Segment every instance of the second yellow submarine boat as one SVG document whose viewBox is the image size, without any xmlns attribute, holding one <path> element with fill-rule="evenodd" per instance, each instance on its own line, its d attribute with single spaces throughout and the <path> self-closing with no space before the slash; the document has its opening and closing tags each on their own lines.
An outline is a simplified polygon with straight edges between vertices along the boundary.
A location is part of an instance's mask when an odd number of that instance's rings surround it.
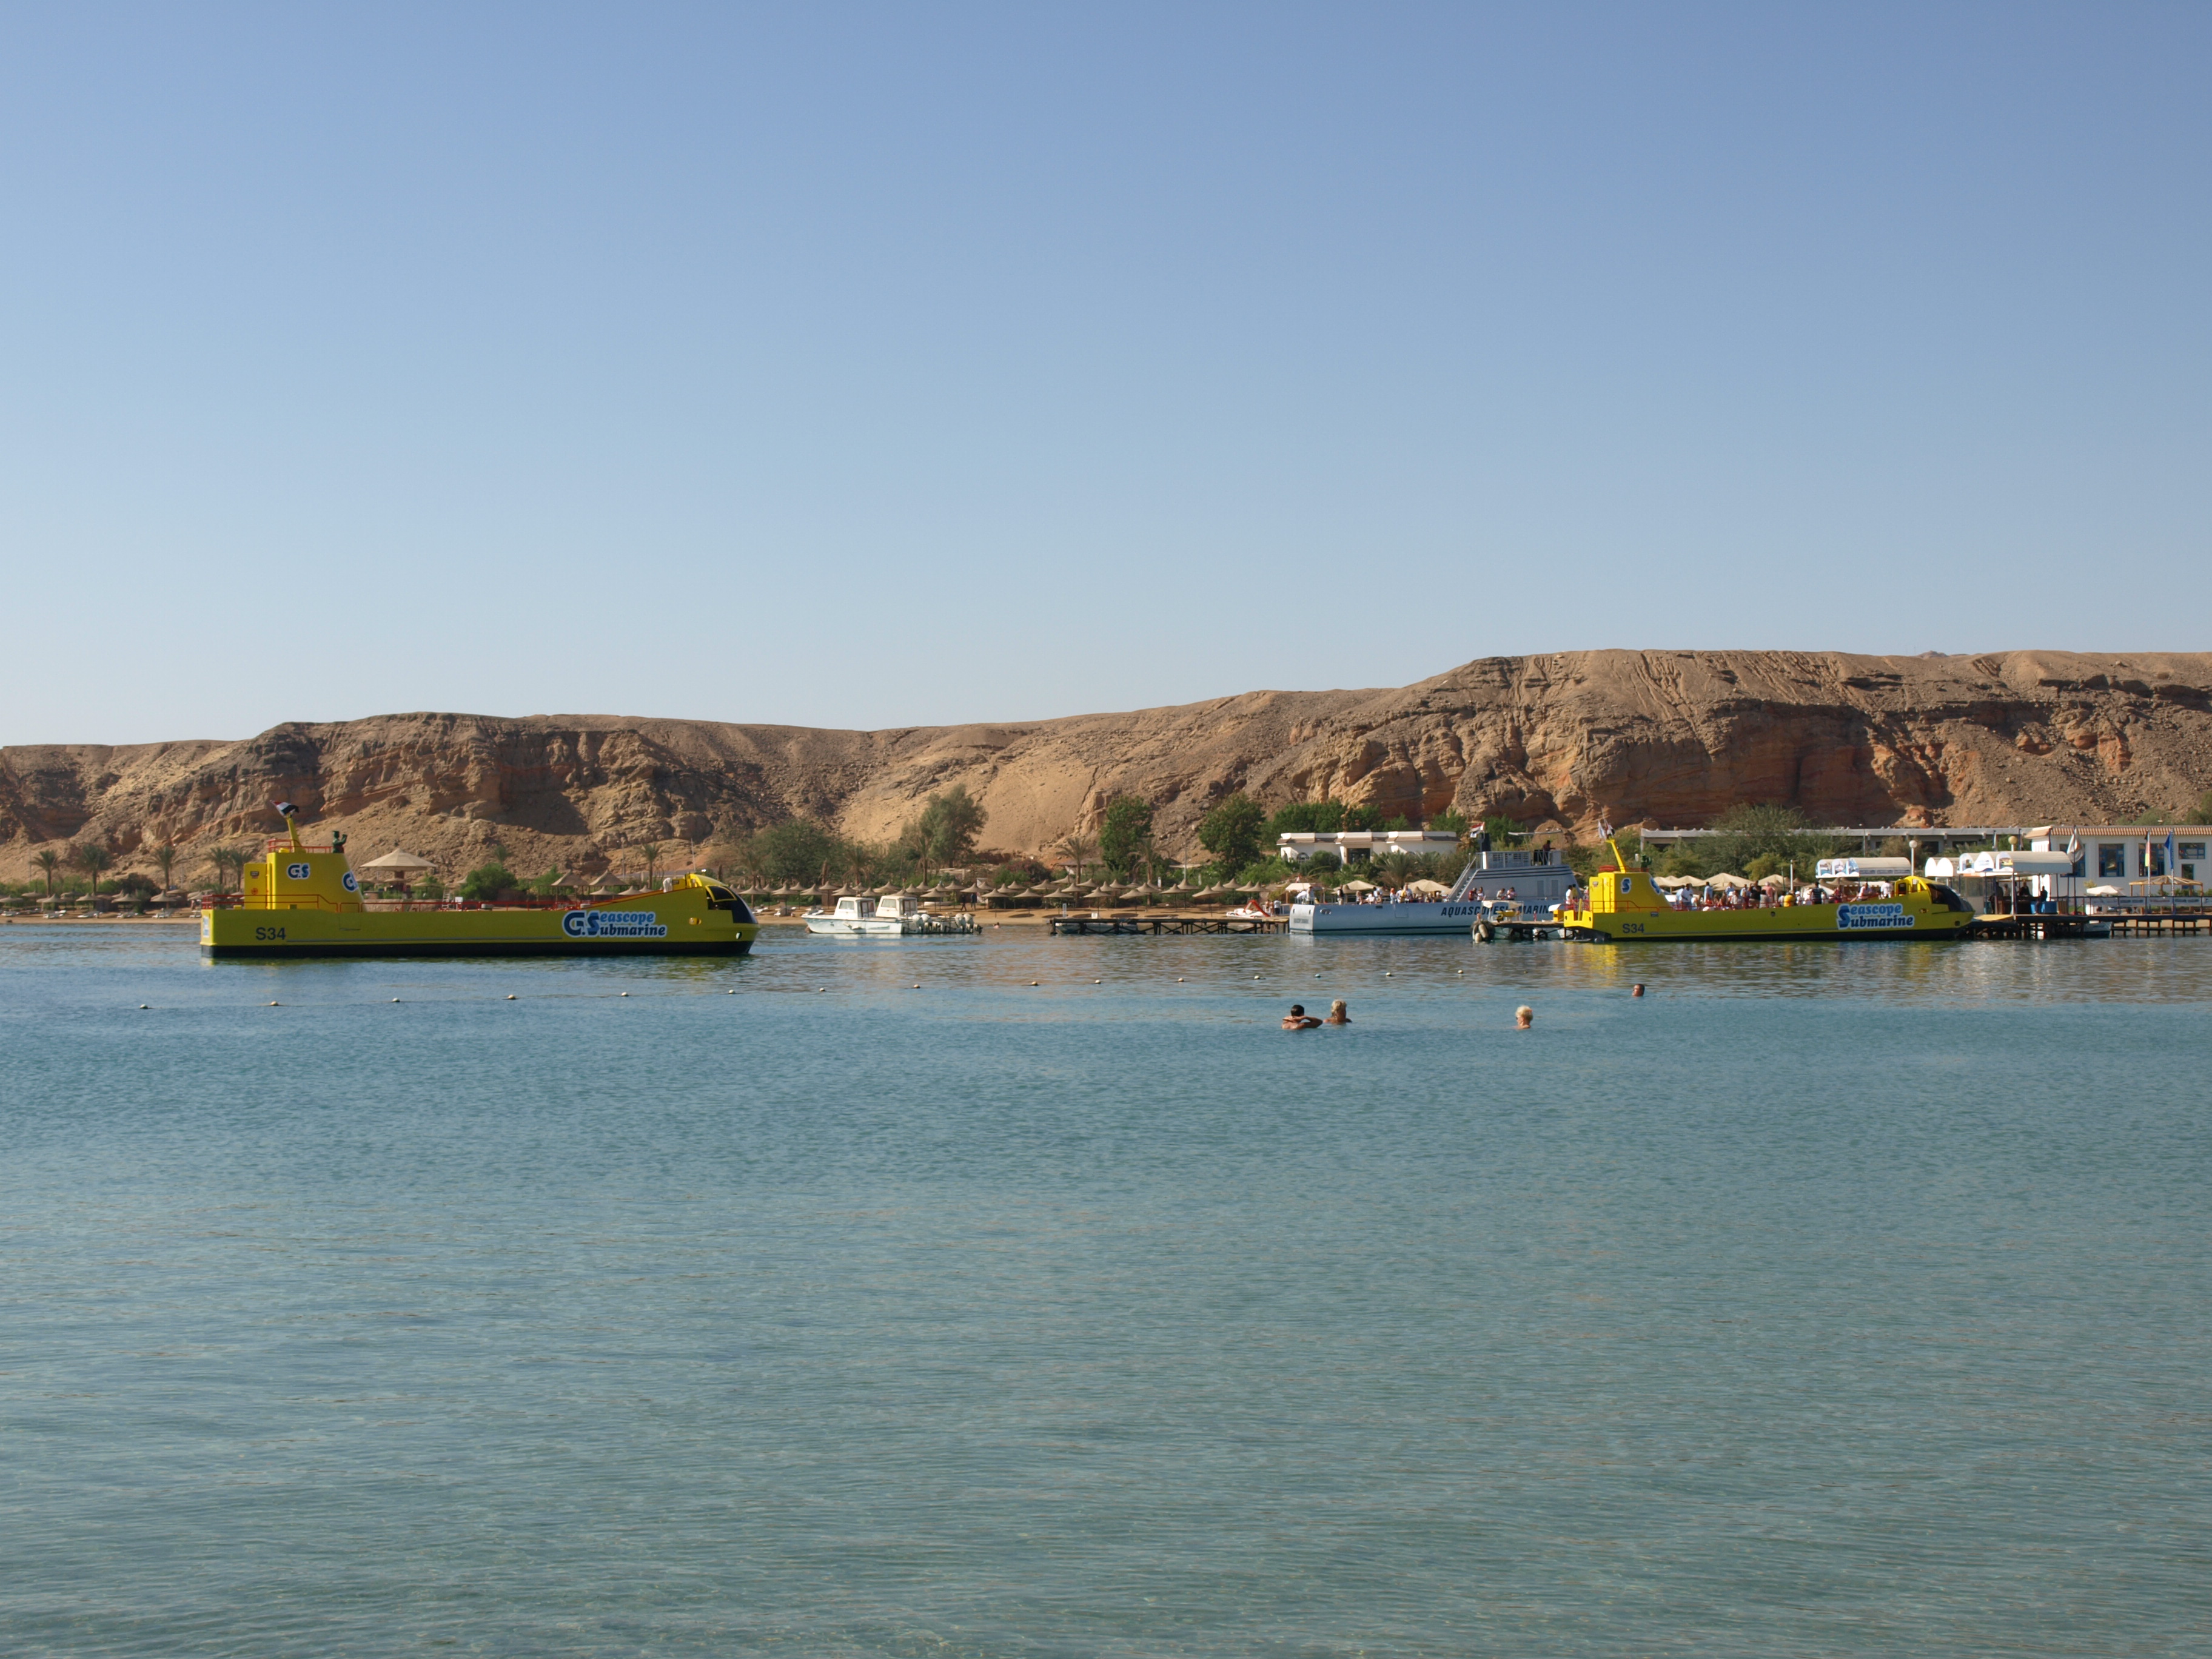
<svg viewBox="0 0 2212 1659">
<path fill-rule="evenodd" d="M 244 866 L 241 903 L 202 913 L 203 953 L 216 957 L 744 954 L 750 950 L 759 927 L 740 895 L 720 882 L 697 873 L 683 877 L 665 891 L 635 894 L 565 908 L 368 910 L 345 854 L 342 834 L 318 844 L 301 841 L 295 813 L 283 810 L 289 836 L 270 840 L 264 856 Z"/>
<path fill-rule="evenodd" d="M 1839 902 L 1698 910 L 1676 908 L 1646 873 L 1629 868 L 1616 843 L 1607 841 L 1612 866 L 1592 876 L 1577 906 L 1560 906 L 1554 917 L 1569 939 L 1612 943 L 1762 939 L 1954 939 L 1966 937 L 1972 921 L 1972 907 L 1948 889 L 1911 873 L 1907 860 L 1851 860 L 1855 875 L 1841 879 L 1850 887 L 1881 879 L 1891 896 Z"/>
</svg>

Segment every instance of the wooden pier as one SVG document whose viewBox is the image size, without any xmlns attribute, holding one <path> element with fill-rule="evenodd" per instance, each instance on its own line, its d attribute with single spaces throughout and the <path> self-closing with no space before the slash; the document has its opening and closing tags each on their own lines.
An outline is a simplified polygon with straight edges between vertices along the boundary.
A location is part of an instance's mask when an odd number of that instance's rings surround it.
<svg viewBox="0 0 2212 1659">
<path fill-rule="evenodd" d="M 2212 931 L 2212 913 L 2197 912 L 2141 913 L 2099 918 L 2111 921 L 2114 936 L 2148 937 L 2200 934 Z"/>
<path fill-rule="evenodd" d="M 1049 926 L 1052 935 L 1128 935 L 1248 934 L 1278 933 L 1287 931 L 1287 920 L 1224 916 L 1164 915 L 1071 915 L 1049 918 Z"/>
<path fill-rule="evenodd" d="M 2212 912 L 2180 912 L 2177 911 L 2087 915 L 2075 914 L 2044 915 L 1989 915 L 1973 918 L 1969 934 L 1974 939 L 2039 939 L 2198 935 L 2212 932 Z"/>
</svg>

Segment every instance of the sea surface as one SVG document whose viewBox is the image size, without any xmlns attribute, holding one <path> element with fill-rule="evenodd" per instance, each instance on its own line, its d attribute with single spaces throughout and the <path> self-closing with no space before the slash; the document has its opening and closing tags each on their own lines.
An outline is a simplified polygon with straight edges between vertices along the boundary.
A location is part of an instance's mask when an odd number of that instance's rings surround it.
<svg viewBox="0 0 2212 1659">
<path fill-rule="evenodd" d="M 772 929 L 751 959 L 710 963 L 204 963 L 192 932 L 114 926 L 0 927 L 0 1650 L 10 1655 L 1436 1656 L 1955 1654 L 2152 1655 L 2212 1653 L 2212 941 L 1626 947 L 1283 939 L 828 941 Z M 1293 1036 L 1277 1018 L 1338 996 L 1355 1024 Z"/>
</svg>

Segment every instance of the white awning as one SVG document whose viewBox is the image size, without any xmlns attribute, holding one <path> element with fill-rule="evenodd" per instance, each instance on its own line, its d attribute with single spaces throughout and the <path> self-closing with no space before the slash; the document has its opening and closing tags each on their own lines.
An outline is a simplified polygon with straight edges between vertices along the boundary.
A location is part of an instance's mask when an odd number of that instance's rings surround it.
<svg viewBox="0 0 2212 1659">
<path fill-rule="evenodd" d="M 2063 852 L 2021 850 L 1982 851 L 1963 856 L 1957 861 L 1960 873 L 1984 877 L 2027 876 L 2064 876 L 2072 873 L 2074 861 Z"/>
<path fill-rule="evenodd" d="M 1875 856 L 1826 859 L 1817 861 L 1815 874 L 1817 879 L 1890 881 L 1908 877 L 1913 873 L 1910 858 Z"/>
<path fill-rule="evenodd" d="M 2075 862 L 2063 852 L 2023 850 L 1998 852 L 1993 854 L 1999 872 L 2026 876 L 2064 876 L 2072 873 Z"/>
</svg>

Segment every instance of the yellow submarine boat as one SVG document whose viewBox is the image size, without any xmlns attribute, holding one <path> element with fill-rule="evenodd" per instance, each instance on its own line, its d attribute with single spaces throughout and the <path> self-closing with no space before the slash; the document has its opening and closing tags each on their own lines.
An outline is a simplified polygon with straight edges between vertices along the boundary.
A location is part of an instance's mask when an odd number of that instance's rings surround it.
<svg viewBox="0 0 2212 1659">
<path fill-rule="evenodd" d="M 1629 869 L 1616 844 L 1607 840 L 1612 866 L 1592 877 L 1580 908 L 1559 908 L 1554 918 L 1569 939 L 1611 943 L 1762 939 L 1791 940 L 1857 939 L 1949 939 L 1966 938 L 1972 918 L 1972 907 L 1948 889 L 1910 873 L 1911 861 L 1901 858 L 1823 860 L 1819 873 L 1823 884 L 1854 886 L 1876 880 L 1890 885 L 1890 898 L 1733 909 L 1686 910 L 1674 908 L 1646 873 Z"/>
<path fill-rule="evenodd" d="M 244 866 L 242 903 L 202 913 L 203 952 L 215 957 L 715 954 L 747 953 L 759 927 L 741 896 L 720 882 L 688 874 L 664 892 L 631 895 L 574 907 L 368 911 L 337 833 L 320 845 L 301 842 L 294 810 L 281 806 L 290 835 L 269 841 L 264 856 Z"/>
</svg>

